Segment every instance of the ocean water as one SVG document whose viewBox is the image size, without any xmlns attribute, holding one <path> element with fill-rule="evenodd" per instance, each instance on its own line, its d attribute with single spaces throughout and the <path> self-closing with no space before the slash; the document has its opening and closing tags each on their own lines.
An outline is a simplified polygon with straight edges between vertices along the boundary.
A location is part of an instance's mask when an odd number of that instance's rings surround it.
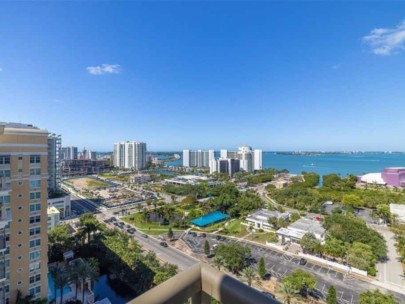
<svg viewBox="0 0 405 304">
<path fill-rule="evenodd" d="M 321 175 L 336 173 L 346 177 L 349 174 L 360 175 L 373 172 L 382 172 L 385 167 L 405 167 L 405 153 L 401 154 L 397 153 L 392 154 L 384 153 L 367 153 L 345 154 L 325 154 L 303 155 L 279 154 L 272 152 L 263 152 L 263 168 L 287 169 L 290 173 L 299 174 L 304 171 L 309 172 L 315 172 Z M 182 159 L 172 162 L 166 164 L 170 166 L 182 166 Z"/>
</svg>

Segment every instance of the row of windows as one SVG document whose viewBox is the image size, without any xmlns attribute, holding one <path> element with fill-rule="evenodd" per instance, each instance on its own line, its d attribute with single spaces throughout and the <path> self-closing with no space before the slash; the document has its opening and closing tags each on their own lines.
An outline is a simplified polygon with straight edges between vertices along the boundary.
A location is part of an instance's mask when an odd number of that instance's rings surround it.
<svg viewBox="0 0 405 304">
<path fill-rule="evenodd" d="M 36 223 L 40 223 L 40 215 L 35 215 L 37 216 L 31 216 L 30 219 L 30 224 Z"/>
<path fill-rule="evenodd" d="M 30 228 L 30 236 L 40 234 L 40 227 L 33 227 L 35 228 Z"/>
<path fill-rule="evenodd" d="M 41 203 L 37 203 L 33 204 L 30 204 L 30 212 L 39 211 L 41 210 Z"/>
<path fill-rule="evenodd" d="M 0 156 L 0 165 L 10 164 L 10 156 Z"/>
<path fill-rule="evenodd" d="M 0 156 L 0 165 L 10 164 L 10 156 L 8 155 L 6 156 Z M 40 163 L 40 156 L 38 155 L 31 155 L 30 158 L 30 162 L 31 164 L 36 163 Z M 22 157 L 19 157 L 20 160 L 22 160 Z"/>
</svg>

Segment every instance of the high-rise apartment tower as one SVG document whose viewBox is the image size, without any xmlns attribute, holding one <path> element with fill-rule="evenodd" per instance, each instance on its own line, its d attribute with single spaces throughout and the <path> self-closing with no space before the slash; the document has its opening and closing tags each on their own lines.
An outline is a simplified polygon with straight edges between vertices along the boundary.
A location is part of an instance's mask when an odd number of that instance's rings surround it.
<svg viewBox="0 0 405 304">
<path fill-rule="evenodd" d="M 0 303 L 15 303 L 18 289 L 24 295 L 31 295 L 36 298 L 48 298 L 47 267 L 47 251 L 48 247 L 47 226 L 48 151 L 48 132 L 30 125 L 15 123 L 0 123 Z"/>
</svg>

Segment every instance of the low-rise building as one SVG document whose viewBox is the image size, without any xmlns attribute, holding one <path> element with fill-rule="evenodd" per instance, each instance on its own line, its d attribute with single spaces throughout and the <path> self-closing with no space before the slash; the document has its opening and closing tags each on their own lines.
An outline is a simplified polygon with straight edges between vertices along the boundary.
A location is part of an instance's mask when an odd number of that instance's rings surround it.
<svg viewBox="0 0 405 304">
<path fill-rule="evenodd" d="M 183 176 L 178 176 L 167 179 L 165 181 L 166 184 L 170 184 L 185 185 L 189 184 L 190 185 L 197 185 L 201 182 L 206 182 L 209 186 L 213 186 L 217 183 L 211 178 L 205 177 L 207 176 L 189 175 L 181 175 Z"/>
<path fill-rule="evenodd" d="M 269 224 L 269 219 L 272 218 L 278 219 L 283 218 L 281 219 L 285 220 L 289 219 L 290 214 L 288 213 L 281 213 L 277 211 L 272 211 L 265 209 L 260 209 L 251 214 L 248 215 L 246 219 L 247 223 L 251 225 L 255 228 L 257 229 L 270 230 L 274 228 L 273 224 Z"/>
<path fill-rule="evenodd" d="M 390 210 L 391 214 L 395 216 L 397 221 L 401 223 L 405 223 L 405 205 L 395 204 L 390 204 Z"/>
<path fill-rule="evenodd" d="M 48 201 L 47 199 L 48 206 L 49 207 L 47 208 L 54 207 L 60 212 L 60 219 L 64 219 L 66 217 L 70 216 L 71 212 L 71 203 L 70 194 L 60 191 L 58 192 L 53 192 L 48 195 Z"/>
<path fill-rule="evenodd" d="M 324 229 L 319 221 L 306 218 L 301 218 L 287 227 L 288 228 L 281 228 L 276 232 L 278 236 L 282 243 L 290 241 L 295 242 L 299 242 L 306 233 L 310 233 L 314 234 L 317 239 L 322 243 L 325 241 L 326 230 Z"/>
<path fill-rule="evenodd" d="M 54 229 L 59 223 L 60 217 L 60 213 L 58 209 L 54 207 L 48 207 L 47 210 L 48 222 L 48 231 L 50 231 Z"/>
<path fill-rule="evenodd" d="M 384 169 L 382 173 L 369 173 L 358 177 L 358 182 L 364 184 L 381 185 L 385 185 L 393 187 L 405 187 L 405 167 L 389 167 Z"/>
<path fill-rule="evenodd" d="M 151 182 L 151 176 L 148 174 L 143 174 L 139 173 L 137 174 L 131 175 L 129 179 L 130 183 L 140 184 L 149 182 L 150 180 Z"/>
</svg>

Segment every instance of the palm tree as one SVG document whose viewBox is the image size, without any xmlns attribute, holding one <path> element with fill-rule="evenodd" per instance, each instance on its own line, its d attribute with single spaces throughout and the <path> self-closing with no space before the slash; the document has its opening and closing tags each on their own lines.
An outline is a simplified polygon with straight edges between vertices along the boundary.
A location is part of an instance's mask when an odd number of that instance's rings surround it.
<svg viewBox="0 0 405 304">
<path fill-rule="evenodd" d="M 284 295 L 284 303 L 290 304 L 291 300 L 298 292 L 291 282 L 290 282 L 287 281 L 282 284 L 282 288 L 281 290 Z"/>
<path fill-rule="evenodd" d="M 64 267 L 60 264 L 58 263 L 54 265 L 49 267 L 49 273 L 51 276 L 54 282 L 55 282 L 60 272 L 64 271 Z M 54 293 L 53 293 L 55 297 L 55 302 L 56 300 L 56 298 L 57 286 L 58 285 L 54 284 Z"/>
<path fill-rule="evenodd" d="M 87 279 L 90 279 L 92 282 L 96 280 L 98 275 L 98 264 L 96 260 L 91 258 L 88 260 L 84 260 L 79 258 L 70 262 L 69 267 L 70 281 L 75 284 L 76 288 L 76 300 L 77 298 L 77 294 L 79 283 L 81 287 L 82 297 L 82 303 L 84 303 L 84 295 L 85 297 L 84 285 Z"/>
<path fill-rule="evenodd" d="M 81 260 L 79 259 L 75 259 L 69 263 L 68 270 L 70 278 L 71 283 L 75 284 L 75 297 L 77 300 L 78 289 L 81 282 L 80 272 L 79 269 L 81 265 Z"/>
<path fill-rule="evenodd" d="M 256 274 L 254 269 L 250 267 L 246 267 L 243 271 L 243 273 L 242 273 L 247 282 L 247 283 L 250 287 L 252 284 L 253 279 L 256 277 Z"/>
<path fill-rule="evenodd" d="M 70 278 L 66 270 L 66 267 L 59 263 L 57 263 L 57 264 L 50 267 L 49 270 L 51 276 L 54 282 L 54 286 L 55 302 L 56 300 L 56 293 L 57 289 L 61 289 L 60 299 L 60 303 L 62 304 L 63 300 L 63 289 L 67 286 L 70 281 Z"/>
</svg>

